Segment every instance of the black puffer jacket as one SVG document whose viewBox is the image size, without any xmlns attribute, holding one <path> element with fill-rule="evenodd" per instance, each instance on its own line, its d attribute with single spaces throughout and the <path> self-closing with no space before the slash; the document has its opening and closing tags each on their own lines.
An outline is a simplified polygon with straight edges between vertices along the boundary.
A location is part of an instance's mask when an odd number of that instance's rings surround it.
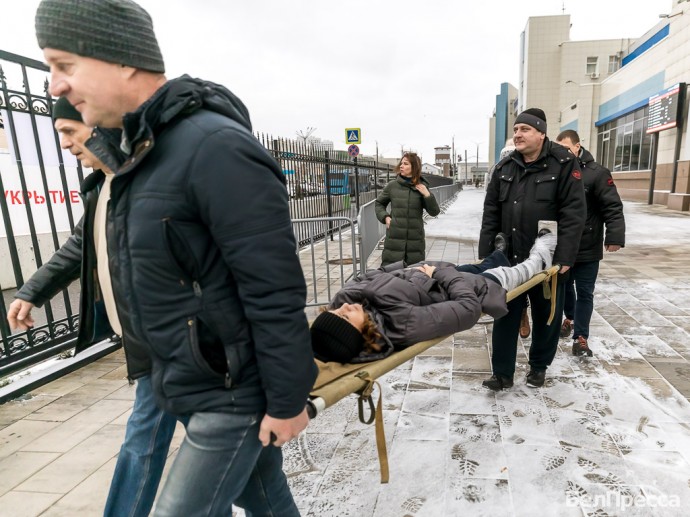
<svg viewBox="0 0 690 517">
<path fill-rule="evenodd" d="M 426 198 L 410 183 L 399 176 L 387 184 L 377 198 L 375 204 L 376 217 L 384 225 L 386 217 L 391 216 L 390 227 L 387 229 L 382 256 L 382 266 L 401 261 L 408 263 L 415 263 L 425 259 L 425 237 L 423 215 L 424 209 L 432 216 L 438 215 L 440 211 L 439 205 L 433 194 Z M 429 189 L 429 184 L 426 179 L 421 178 L 421 182 Z M 390 214 L 386 209 L 390 203 Z"/>
<path fill-rule="evenodd" d="M 553 259 L 554 264 L 572 266 L 575 261 L 586 216 L 586 208 L 579 164 L 573 155 L 564 147 L 545 139 L 542 150 L 537 160 L 527 165 L 519 152 L 515 151 L 499 163 L 487 189 L 478 251 L 479 259 L 488 256 L 493 250 L 493 241 L 498 232 L 504 232 L 509 238 L 507 254 L 514 265 L 526 260 L 538 232 L 538 222 L 542 220 L 557 221 L 558 242 Z"/>
<path fill-rule="evenodd" d="M 282 170 L 252 134 L 246 107 L 230 92 L 221 86 L 185 77 L 169 81 L 136 111 L 124 116 L 124 148 L 132 148 L 126 157 L 119 153 L 121 133 L 101 130 L 86 145 L 115 172 L 107 217 L 107 231 L 111 273 L 115 298 L 124 302 L 118 306 L 127 353 L 144 353 L 152 359 L 152 383 L 160 405 L 171 413 L 186 414 L 198 411 L 251 412 L 266 410 L 272 417 L 291 418 L 302 411 L 316 375 L 305 311 L 306 288 L 293 236 Z"/>
<path fill-rule="evenodd" d="M 484 312 L 498 319 L 507 314 L 506 291 L 498 284 L 482 276 L 456 271 L 452 263 L 428 261 L 424 263 L 438 267 L 431 278 L 415 268 L 418 264 L 405 268 L 399 263 L 368 272 L 364 275 L 346 284 L 333 298 L 329 307 L 336 308 L 345 303 L 363 303 L 385 338 L 384 347 L 388 344 L 399 350 L 421 341 L 449 335 L 471 328 Z"/>
<path fill-rule="evenodd" d="M 612 177 L 610 171 L 596 162 L 590 152 L 582 148 L 579 158 L 587 207 L 587 217 L 576 261 L 581 262 L 603 260 L 603 244 L 625 246 L 625 221 L 623 211 L 623 205 Z M 606 236 L 604 240 L 604 224 L 606 228 Z"/>
<path fill-rule="evenodd" d="M 101 171 L 95 171 L 84 179 L 81 186 L 81 195 L 84 205 L 84 215 L 75 227 L 71 236 L 51 258 L 35 272 L 16 293 L 15 297 L 32 303 L 39 308 L 78 278 L 81 278 L 79 325 L 75 353 L 79 353 L 89 346 L 113 335 L 101 298 L 99 285 L 97 279 L 96 256 L 93 238 L 94 217 L 98 199 L 99 186 L 103 183 L 104 175 Z"/>
</svg>

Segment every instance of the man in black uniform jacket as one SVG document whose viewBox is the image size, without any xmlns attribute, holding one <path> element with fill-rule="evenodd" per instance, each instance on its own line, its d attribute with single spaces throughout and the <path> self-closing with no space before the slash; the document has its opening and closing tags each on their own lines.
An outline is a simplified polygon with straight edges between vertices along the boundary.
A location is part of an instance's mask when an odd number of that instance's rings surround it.
<svg viewBox="0 0 690 517">
<path fill-rule="evenodd" d="M 608 252 L 615 252 L 625 245 L 625 223 L 623 211 L 623 205 L 609 170 L 596 162 L 590 152 L 581 146 L 578 133 L 573 130 L 565 130 L 558 135 L 557 142 L 570 150 L 578 159 L 581 169 L 587 208 L 587 218 L 575 263 L 570 274 L 570 279 L 566 287 L 564 310 L 565 318 L 561 327 L 561 337 L 569 337 L 574 327 L 572 353 L 576 356 L 593 356 L 588 343 L 590 322 L 593 309 L 593 295 L 599 268 L 599 263 L 603 258 L 603 247 Z M 604 240 L 604 224 L 606 229 Z"/>
<path fill-rule="evenodd" d="M 487 189 L 479 245 L 479 259 L 491 254 L 497 234 L 502 233 L 507 243 L 507 254 L 514 266 L 526 259 L 540 228 L 540 221 L 556 221 L 558 241 L 553 260 L 553 264 L 560 264 L 562 276 L 574 264 L 585 221 L 586 207 L 579 164 L 576 158 L 565 148 L 549 141 L 546 135 L 547 126 L 544 111 L 532 108 L 521 112 L 515 120 L 513 140 L 516 150 L 499 162 Z M 546 370 L 556 354 L 562 317 L 566 276 L 560 278 L 556 294 L 556 312 L 551 324 L 547 326 L 550 310 L 550 301 L 544 298 L 542 285 L 537 286 L 508 303 L 508 315 L 495 321 L 492 338 L 492 376 L 482 384 L 490 389 L 499 390 L 512 387 L 516 360 L 518 335 L 522 310 L 527 296 L 532 308 L 533 336 L 529 354 L 530 369 L 527 375 L 527 385 L 538 388 L 544 384 Z"/>
</svg>

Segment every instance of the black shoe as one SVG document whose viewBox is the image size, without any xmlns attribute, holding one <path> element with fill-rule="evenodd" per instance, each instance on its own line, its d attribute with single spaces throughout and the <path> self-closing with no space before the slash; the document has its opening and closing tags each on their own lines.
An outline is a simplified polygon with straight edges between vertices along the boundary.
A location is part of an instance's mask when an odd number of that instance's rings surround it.
<svg viewBox="0 0 690 517">
<path fill-rule="evenodd" d="M 511 378 L 500 375 L 493 374 L 490 378 L 483 381 L 482 385 L 490 389 L 495 391 L 499 391 L 503 389 L 510 388 L 513 386 L 513 381 Z"/>
<path fill-rule="evenodd" d="M 560 331 L 560 337 L 569 337 L 573 331 L 573 322 L 571 319 L 565 318 L 562 324 Z"/>
<path fill-rule="evenodd" d="M 540 370 L 530 369 L 527 375 L 526 380 L 526 384 L 531 387 L 543 387 L 545 380 L 545 370 Z"/>
<path fill-rule="evenodd" d="M 494 248 L 497 252 L 498 251 L 506 252 L 507 248 L 507 237 L 504 233 L 500 232 L 498 232 L 494 240 Z"/>
</svg>

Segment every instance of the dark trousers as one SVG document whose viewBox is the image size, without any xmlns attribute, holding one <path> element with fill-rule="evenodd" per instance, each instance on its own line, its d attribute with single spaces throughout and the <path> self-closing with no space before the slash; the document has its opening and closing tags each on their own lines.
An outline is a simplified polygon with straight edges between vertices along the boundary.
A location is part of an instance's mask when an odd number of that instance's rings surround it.
<svg viewBox="0 0 690 517">
<path fill-rule="evenodd" d="M 574 321 L 574 329 L 573 338 L 580 336 L 587 338 L 589 337 L 589 329 L 591 318 L 593 311 L 593 296 L 599 269 L 599 261 L 576 262 L 570 272 L 570 279 L 566 286 L 564 310 L 565 317 Z"/>
<path fill-rule="evenodd" d="M 546 325 L 550 312 L 551 300 L 544 299 L 542 283 L 536 286 L 508 303 L 508 314 L 494 322 L 492 337 L 492 367 L 493 373 L 513 378 L 516 361 L 518 336 L 522 311 L 528 297 L 530 302 L 533 323 L 532 332 L 532 342 L 529 352 L 529 366 L 535 370 L 544 370 L 551 364 L 556 353 L 559 339 L 565 294 L 565 285 L 568 280 L 568 273 L 558 276 L 558 280 L 556 296 L 556 306 L 554 318 L 550 325 Z"/>
<path fill-rule="evenodd" d="M 510 267 L 511 265 L 509 260 L 502 251 L 494 251 L 477 264 L 473 264 L 457 265 L 455 268 L 457 271 L 476 274 L 483 274 L 486 270 L 498 267 Z M 484 276 L 496 282 L 498 281 L 493 275 L 485 274 Z"/>
</svg>

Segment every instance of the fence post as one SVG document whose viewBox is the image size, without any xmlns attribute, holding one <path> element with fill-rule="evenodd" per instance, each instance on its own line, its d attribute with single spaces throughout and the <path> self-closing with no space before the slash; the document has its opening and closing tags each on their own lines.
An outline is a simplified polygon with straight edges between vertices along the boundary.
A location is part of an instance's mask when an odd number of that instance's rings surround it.
<svg viewBox="0 0 690 517">
<path fill-rule="evenodd" d="M 354 183 L 355 191 L 355 196 L 356 212 L 354 213 L 359 213 L 360 201 L 359 176 L 358 171 L 358 161 L 357 157 L 353 157 L 354 167 L 354 173 L 355 185 Z"/>
<path fill-rule="evenodd" d="M 325 161 L 325 184 L 327 200 L 327 213 L 329 218 L 333 218 L 332 196 L 331 189 L 330 166 L 330 157 L 329 152 L 326 148 L 324 151 Z M 333 241 L 333 221 L 329 219 L 328 228 L 328 234 L 330 237 L 331 241 Z"/>
</svg>

